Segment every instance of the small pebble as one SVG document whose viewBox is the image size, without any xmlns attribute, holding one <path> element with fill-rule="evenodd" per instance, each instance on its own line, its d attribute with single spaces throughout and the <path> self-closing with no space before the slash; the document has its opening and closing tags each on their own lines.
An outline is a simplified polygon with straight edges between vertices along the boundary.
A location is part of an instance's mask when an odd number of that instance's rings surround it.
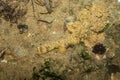
<svg viewBox="0 0 120 80">
<path fill-rule="evenodd" d="M 65 18 L 65 20 L 67 23 L 74 22 L 75 21 L 75 17 L 71 16 L 69 16 Z"/>
<path fill-rule="evenodd" d="M 55 30 L 54 32 L 53 30 L 52 34 L 56 34 Z"/>
<path fill-rule="evenodd" d="M 17 48 L 14 52 L 14 56 L 21 57 L 25 56 L 27 52 L 26 53 L 26 49 L 25 49 L 21 47 L 22 48 Z"/>
<path fill-rule="evenodd" d="M 7 63 L 7 60 L 4 59 L 0 61 L 3 63 Z"/>
</svg>

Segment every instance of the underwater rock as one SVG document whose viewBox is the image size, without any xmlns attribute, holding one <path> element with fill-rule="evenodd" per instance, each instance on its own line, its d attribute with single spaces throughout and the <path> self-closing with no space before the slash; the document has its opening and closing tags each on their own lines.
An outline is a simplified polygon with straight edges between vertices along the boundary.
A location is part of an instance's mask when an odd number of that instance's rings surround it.
<svg viewBox="0 0 120 80">
<path fill-rule="evenodd" d="M 41 44 L 38 48 L 39 53 L 46 53 L 55 49 L 59 49 L 60 51 L 62 48 L 63 52 L 69 45 L 73 45 L 77 44 L 82 41 L 83 42 L 85 42 L 85 44 L 87 47 L 91 47 L 97 43 L 104 41 L 105 37 L 105 34 L 101 33 L 100 34 L 96 33 L 104 29 L 107 21 L 109 21 L 110 15 L 108 7 L 103 3 L 101 4 L 95 4 L 91 7 L 89 8 L 91 9 L 84 9 L 78 14 L 77 19 L 76 21 L 68 25 L 67 26 L 67 30 L 71 33 L 66 33 L 63 38 L 62 38 L 57 41 L 49 41 L 44 44 Z M 86 44 L 86 42 L 88 43 L 90 44 Z"/>
</svg>

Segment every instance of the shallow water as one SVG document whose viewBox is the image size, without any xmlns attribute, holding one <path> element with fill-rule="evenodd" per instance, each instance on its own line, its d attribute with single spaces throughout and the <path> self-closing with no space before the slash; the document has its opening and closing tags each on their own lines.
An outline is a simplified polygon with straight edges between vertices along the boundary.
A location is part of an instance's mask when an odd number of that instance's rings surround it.
<svg viewBox="0 0 120 80">
<path fill-rule="evenodd" d="M 120 41 L 119 43 L 120 35 L 119 36 L 120 29 L 120 17 L 119 13 L 120 9 L 119 3 L 120 1 L 106 0 L 11 0 L 5 1 L 7 0 L 1 0 L 0 3 L 0 80 L 118 80 L 120 75 L 120 54 L 119 56 L 120 50 Z M 97 44 L 101 44 L 102 46 L 99 45 L 96 47 Z M 17 26 L 22 25 L 22 28 Z M 104 52 L 102 51 L 104 48 Z"/>
</svg>

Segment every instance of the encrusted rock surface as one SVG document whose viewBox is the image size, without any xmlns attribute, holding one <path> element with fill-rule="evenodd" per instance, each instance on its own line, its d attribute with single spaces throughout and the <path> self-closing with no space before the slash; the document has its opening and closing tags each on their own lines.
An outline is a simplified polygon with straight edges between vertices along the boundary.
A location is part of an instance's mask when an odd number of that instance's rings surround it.
<svg viewBox="0 0 120 80">
<path fill-rule="evenodd" d="M 99 3 L 101 4 L 92 4 L 91 8 L 88 9 L 86 8 L 80 11 L 78 15 L 77 16 L 77 20 L 75 22 L 71 22 L 67 24 L 67 27 L 68 33 L 64 33 L 66 34 L 60 39 L 56 41 L 52 40 L 54 41 L 49 41 L 40 45 L 38 48 L 39 53 L 46 53 L 50 51 L 55 49 L 59 49 L 61 51 L 59 52 L 64 52 L 69 45 L 73 45 L 77 44 L 82 41 L 83 42 L 84 42 L 87 47 L 91 47 L 96 43 L 103 42 L 105 38 L 105 36 L 104 32 L 100 33 L 99 32 L 103 30 L 105 27 L 106 23 L 110 22 L 109 21 L 110 16 L 109 18 L 110 14 L 111 15 L 109 11 L 108 12 L 108 7 L 103 3 Z"/>
</svg>

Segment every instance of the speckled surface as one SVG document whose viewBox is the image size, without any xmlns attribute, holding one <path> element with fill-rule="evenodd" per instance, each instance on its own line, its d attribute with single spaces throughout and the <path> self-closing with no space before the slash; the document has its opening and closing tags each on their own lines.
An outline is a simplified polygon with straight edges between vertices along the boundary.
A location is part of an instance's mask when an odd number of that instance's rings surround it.
<svg viewBox="0 0 120 80">
<path fill-rule="evenodd" d="M 0 79 L 1 80 L 36 80 L 38 79 L 33 79 L 33 67 L 36 67 L 36 71 L 38 75 L 44 77 L 46 76 L 39 72 L 42 68 L 46 59 L 51 58 L 53 61 L 53 65 L 50 66 L 51 71 L 61 76 L 63 80 L 119 80 L 120 72 L 118 68 L 114 69 L 114 66 L 120 66 L 120 40 L 119 42 L 120 36 L 119 34 L 120 30 L 120 17 L 119 13 L 120 9 L 120 3 L 117 2 L 117 0 L 52 0 L 52 4 L 51 8 L 53 12 L 46 14 L 40 14 L 42 13 L 46 13 L 50 7 L 48 5 L 51 0 L 6 0 L 1 0 L 8 4 L 11 8 L 15 8 L 15 13 L 14 10 L 12 15 L 7 13 L 7 8 L 5 12 L 1 12 L 3 8 L 0 4 Z M 106 50 L 104 54 L 100 55 L 94 54 L 92 51 L 94 46 L 99 43 L 103 44 Z M 21 34 L 19 29 L 16 27 L 21 24 L 24 24 L 28 26 L 28 29 Z M 6 19 L 6 15 L 13 16 L 12 20 Z M 51 76 L 44 80 L 54 80 Z M 18 10 L 19 12 L 16 20 L 16 14 Z M 47 6 L 43 5 L 43 3 L 47 3 Z M 11 10 L 8 10 L 9 13 L 12 13 Z M 39 77 L 39 80 L 43 80 L 41 77 Z M 18 15 L 24 13 L 24 15 Z M 39 5 L 35 3 L 39 3 Z"/>
</svg>

